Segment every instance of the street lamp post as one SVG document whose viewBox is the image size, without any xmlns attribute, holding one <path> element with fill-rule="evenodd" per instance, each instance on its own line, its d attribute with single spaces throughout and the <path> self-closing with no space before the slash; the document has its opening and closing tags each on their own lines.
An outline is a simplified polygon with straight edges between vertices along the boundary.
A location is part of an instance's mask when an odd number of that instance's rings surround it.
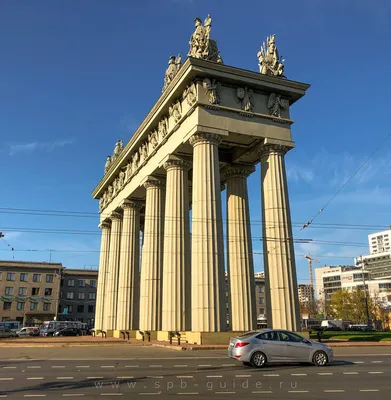
<svg viewBox="0 0 391 400">
<path fill-rule="evenodd" d="M 370 318 L 368 300 L 368 293 L 366 285 L 364 265 L 366 265 L 366 263 L 367 262 L 363 261 L 363 257 L 361 254 L 359 264 L 361 264 L 362 275 L 364 288 L 365 294 L 365 299 L 366 313 L 367 323 L 368 329 L 371 325 L 371 321 Z"/>
</svg>

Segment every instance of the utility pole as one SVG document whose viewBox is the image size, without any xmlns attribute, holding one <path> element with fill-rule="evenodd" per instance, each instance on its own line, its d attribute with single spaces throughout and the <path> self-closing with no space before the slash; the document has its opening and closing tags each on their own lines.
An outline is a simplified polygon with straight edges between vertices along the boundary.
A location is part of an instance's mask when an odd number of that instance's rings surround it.
<svg viewBox="0 0 391 400">
<path fill-rule="evenodd" d="M 312 311 L 314 307 L 313 308 L 315 297 L 315 290 L 313 282 L 313 274 L 312 261 L 314 261 L 318 263 L 320 263 L 319 261 L 312 257 L 310 256 L 312 255 L 308 254 L 304 256 L 308 261 L 309 270 L 310 286 L 310 298 L 309 305 L 310 303 L 309 310 L 309 315 L 311 310 Z"/>
<path fill-rule="evenodd" d="M 362 275 L 364 288 L 365 294 L 365 299 L 366 313 L 367 323 L 368 329 L 371 325 L 371 321 L 370 318 L 368 300 L 368 293 L 366 285 L 364 265 L 366 265 L 367 264 L 363 261 L 363 257 L 361 254 L 360 259 L 360 260 Z"/>
</svg>

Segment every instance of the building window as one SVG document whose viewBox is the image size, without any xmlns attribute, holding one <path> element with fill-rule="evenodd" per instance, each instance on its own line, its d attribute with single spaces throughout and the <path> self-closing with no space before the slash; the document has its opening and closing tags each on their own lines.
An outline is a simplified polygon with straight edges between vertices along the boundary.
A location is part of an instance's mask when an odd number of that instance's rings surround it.
<svg viewBox="0 0 391 400">
<path fill-rule="evenodd" d="M 67 299 L 73 299 L 74 295 L 74 293 L 72 292 L 67 292 Z"/>
<path fill-rule="evenodd" d="M 33 274 L 33 282 L 40 282 L 41 280 L 41 274 Z"/>
<path fill-rule="evenodd" d="M 95 308 L 94 305 L 88 305 L 88 313 L 92 313 L 96 310 L 93 309 Z"/>
<path fill-rule="evenodd" d="M 32 288 L 32 293 L 33 297 L 35 295 L 39 295 L 40 288 L 34 287 L 36 288 Z"/>
<path fill-rule="evenodd" d="M 17 302 L 17 310 L 20 311 L 24 310 L 25 308 L 25 302 Z"/>
<path fill-rule="evenodd" d="M 74 287 L 75 283 L 75 281 L 73 280 L 68 280 L 68 287 Z"/>
<path fill-rule="evenodd" d="M 264 293 L 264 287 L 263 286 L 259 286 L 258 288 L 258 292 L 260 293 Z"/>
<path fill-rule="evenodd" d="M 79 287 L 85 287 L 85 280 L 80 280 L 78 281 L 79 283 Z"/>
<path fill-rule="evenodd" d="M 51 288 L 45 288 L 45 296 L 51 296 L 52 294 L 53 289 Z"/>
<path fill-rule="evenodd" d="M 20 273 L 20 281 L 28 281 L 28 273 Z"/>
<path fill-rule="evenodd" d="M 77 312 L 80 313 L 84 313 L 84 305 L 78 305 L 77 308 Z"/>
<path fill-rule="evenodd" d="M 260 304 L 264 304 L 264 297 L 259 297 L 259 302 Z"/>
<path fill-rule="evenodd" d="M 12 295 L 13 293 L 13 287 L 6 287 L 5 290 L 5 295 Z"/>
<path fill-rule="evenodd" d="M 7 281 L 15 281 L 15 273 L 7 273 Z"/>
<path fill-rule="evenodd" d="M 265 311 L 265 309 L 264 308 L 260 308 L 259 311 L 259 313 L 264 315 Z"/>
<path fill-rule="evenodd" d="M 43 311 L 50 311 L 51 309 L 51 303 L 44 303 L 43 306 Z"/>
<path fill-rule="evenodd" d="M 78 295 L 78 299 L 80 300 L 84 300 L 85 298 L 85 293 L 83 292 L 79 292 Z"/>
<path fill-rule="evenodd" d="M 19 287 L 18 295 L 19 294 L 21 296 L 27 296 L 27 287 Z"/>
<path fill-rule="evenodd" d="M 72 313 L 73 311 L 73 305 L 67 305 L 68 313 Z"/>
<path fill-rule="evenodd" d="M 52 274 L 46 274 L 46 282 L 49 283 L 53 283 L 53 281 L 54 275 Z"/>
<path fill-rule="evenodd" d="M 36 302 L 31 302 L 30 305 L 30 311 L 38 310 L 38 303 Z"/>
<path fill-rule="evenodd" d="M 89 300 L 95 300 L 96 298 L 96 293 L 94 292 L 90 292 L 89 295 Z"/>
<path fill-rule="evenodd" d="M 88 318 L 87 320 L 87 324 L 89 327 L 93 327 L 94 325 L 94 318 Z"/>
<path fill-rule="evenodd" d="M 96 280 L 90 280 L 90 287 L 92 288 L 96 288 Z"/>
<path fill-rule="evenodd" d="M 10 302 L 4 301 L 3 306 L 3 310 L 11 310 L 12 304 L 12 302 Z"/>
</svg>

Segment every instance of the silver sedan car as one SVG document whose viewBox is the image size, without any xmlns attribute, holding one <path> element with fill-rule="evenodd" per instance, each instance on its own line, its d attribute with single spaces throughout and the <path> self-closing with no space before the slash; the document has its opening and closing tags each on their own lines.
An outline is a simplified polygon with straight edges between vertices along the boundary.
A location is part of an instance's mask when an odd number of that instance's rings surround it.
<svg viewBox="0 0 391 400">
<path fill-rule="evenodd" d="M 311 341 L 293 332 L 282 330 L 263 329 L 259 331 L 249 332 L 235 338 L 231 338 L 228 350 L 229 357 L 240 361 L 245 365 L 257 367 L 263 367 L 270 362 L 286 363 L 293 362 L 310 362 L 317 366 L 324 366 L 333 361 L 333 350 L 328 346 L 322 343 Z"/>
</svg>

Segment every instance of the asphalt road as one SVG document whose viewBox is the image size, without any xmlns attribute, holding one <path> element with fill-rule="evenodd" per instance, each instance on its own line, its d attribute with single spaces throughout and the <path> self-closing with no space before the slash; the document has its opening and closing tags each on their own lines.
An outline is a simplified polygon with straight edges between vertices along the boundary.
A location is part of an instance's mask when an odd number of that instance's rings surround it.
<svg viewBox="0 0 391 400">
<path fill-rule="evenodd" d="M 70 397 L 86 399 L 100 397 L 107 399 L 122 397 L 131 398 L 153 398 L 157 396 L 164 399 L 193 397 L 209 399 L 246 398 L 295 399 L 350 399 L 388 399 L 391 386 L 391 348 L 353 348 L 335 349 L 336 362 L 329 366 L 320 368 L 308 365 L 272 365 L 262 369 L 245 368 L 239 363 L 226 357 L 226 351 L 210 351 L 180 352 L 158 348 L 106 348 L 92 347 L 94 348 L 20 349 L 0 349 L 0 398 L 18 399 L 33 397 L 56 399 Z"/>
</svg>

